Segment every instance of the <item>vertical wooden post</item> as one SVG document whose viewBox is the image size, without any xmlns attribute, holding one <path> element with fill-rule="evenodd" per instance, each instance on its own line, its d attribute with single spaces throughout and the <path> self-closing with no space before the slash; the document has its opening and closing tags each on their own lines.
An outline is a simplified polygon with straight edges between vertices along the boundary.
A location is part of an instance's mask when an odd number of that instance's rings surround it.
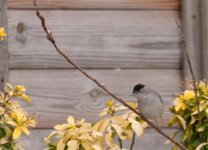
<svg viewBox="0 0 208 150">
<path fill-rule="evenodd" d="M 206 0 L 200 0 L 200 8 L 201 12 L 200 10 L 201 18 L 201 37 L 202 53 L 202 64 L 203 70 L 202 75 L 203 73 L 203 78 L 208 79 L 208 1 Z"/>
<path fill-rule="evenodd" d="M 190 57 L 194 73 L 196 80 L 197 80 L 201 79 L 202 75 L 201 53 L 200 36 L 200 12 L 199 14 L 200 7 L 199 9 L 200 4 L 199 0 L 183 0 L 182 3 L 182 19 L 183 29 L 185 37 L 187 48 L 189 52 Z M 187 64 L 186 58 L 184 56 L 184 77 L 188 77 L 190 80 L 190 71 Z"/>
<path fill-rule="evenodd" d="M 0 41 L 0 81 L 1 83 L 7 80 L 8 80 L 8 43 L 7 36 L 4 40 Z M 0 27 L 4 27 L 7 32 L 7 1 L 5 0 L 0 0 Z"/>
</svg>

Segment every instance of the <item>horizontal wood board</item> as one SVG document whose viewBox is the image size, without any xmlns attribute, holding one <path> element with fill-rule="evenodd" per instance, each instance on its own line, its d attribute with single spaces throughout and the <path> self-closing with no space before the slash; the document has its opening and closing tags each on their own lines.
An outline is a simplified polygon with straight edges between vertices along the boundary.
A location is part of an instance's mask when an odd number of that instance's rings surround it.
<svg viewBox="0 0 208 150">
<path fill-rule="evenodd" d="M 158 68 L 164 68 L 168 69 L 173 68 L 181 68 L 181 54 L 179 37 L 175 21 L 179 16 L 179 12 L 166 10 L 160 11 L 115 11 L 111 10 L 107 11 L 102 11 L 92 10 L 86 11 L 82 10 L 66 11 L 55 10 L 53 11 L 42 11 L 43 15 L 45 16 L 50 29 L 54 34 L 55 39 L 62 50 L 65 50 L 68 55 L 83 68 Z M 49 68 L 71 68 L 57 53 L 47 40 L 34 11 L 26 10 L 9 10 L 8 14 L 9 36 L 10 68 L 13 69 Z"/>
<path fill-rule="evenodd" d="M 26 86 L 28 90 L 28 94 L 32 95 L 33 101 L 31 104 L 23 104 L 25 108 L 30 112 L 34 112 L 39 118 L 38 128 L 50 128 L 59 123 L 64 123 L 68 115 L 72 115 L 79 118 L 86 118 L 87 121 L 93 122 L 99 119 L 98 114 L 105 105 L 105 102 L 110 98 L 106 94 L 90 81 L 76 70 L 10 70 L 10 82 L 15 85 L 18 84 L 22 84 Z M 174 69 L 143 69 L 113 70 L 86 70 L 118 96 L 129 101 L 135 101 L 134 97 L 130 96 L 133 86 L 138 83 L 143 83 L 152 88 L 162 95 L 164 102 L 165 100 L 166 110 L 163 116 L 159 121 L 159 126 L 165 127 L 168 120 L 171 116 L 167 109 L 168 106 L 172 105 L 173 99 L 173 94 L 174 94 L 180 91 L 180 83 L 181 79 L 180 70 Z"/>
<path fill-rule="evenodd" d="M 49 0 L 39 0 L 40 8 L 47 9 L 180 9 L 180 2 L 182 0 L 98 0 Z M 11 9 L 34 9 L 34 7 L 32 3 L 32 0 L 8 0 L 8 7 Z"/>
<path fill-rule="evenodd" d="M 135 145 L 133 150 L 166 150 L 171 149 L 172 145 L 173 144 L 165 144 L 166 139 L 159 134 L 153 129 L 145 129 L 145 131 L 143 135 L 139 137 L 136 137 L 135 141 Z M 29 137 L 25 137 L 20 140 L 20 141 L 26 150 L 28 150 L 32 148 L 34 150 L 41 150 L 45 148 L 46 148 L 46 146 L 43 141 L 44 137 L 48 136 L 52 130 L 53 129 L 34 129 L 36 130 L 32 130 L 31 134 Z M 169 135 L 170 135 L 176 130 L 174 129 L 167 129 L 163 128 L 162 130 Z M 124 147 L 125 148 L 129 148 L 130 142 L 125 142 Z"/>
<path fill-rule="evenodd" d="M 8 48 L 7 37 L 5 37 L 4 40 L 0 40 L 0 83 L 5 82 L 3 81 L 7 81 L 8 77 L 7 79 L 8 67 Z M 5 0 L 1 0 L 0 3 L 0 27 L 2 27 L 6 30 L 4 31 L 7 32 L 7 1 Z M 0 92 L 1 90 L 1 84 L 0 86 Z"/>
</svg>

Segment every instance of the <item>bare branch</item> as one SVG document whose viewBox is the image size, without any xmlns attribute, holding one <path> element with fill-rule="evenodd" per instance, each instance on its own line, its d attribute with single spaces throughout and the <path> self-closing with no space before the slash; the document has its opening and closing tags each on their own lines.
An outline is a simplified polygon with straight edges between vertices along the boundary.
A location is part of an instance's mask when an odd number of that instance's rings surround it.
<svg viewBox="0 0 208 150">
<path fill-rule="evenodd" d="M 46 25 L 45 18 L 40 14 L 39 9 L 37 6 L 37 4 L 36 0 L 34 0 L 34 5 L 36 10 L 36 14 L 39 19 L 40 19 L 41 23 L 42 26 L 46 34 L 47 39 L 52 43 L 58 53 L 65 58 L 67 62 L 73 66 L 74 68 L 78 70 L 84 75 L 95 83 L 98 84 L 96 85 L 105 91 L 105 92 L 113 98 L 121 103 L 126 107 L 136 114 L 142 119 L 146 122 L 153 128 L 166 138 L 170 140 L 173 143 L 179 147 L 183 150 L 186 150 L 186 148 L 185 148 L 170 137 L 159 128 L 156 126 L 150 121 L 140 113 L 138 112 L 133 108 L 129 105 L 123 100 L 112 93 L 102 84 L 96 79 L 90 75 L 75 63 L 61 50 L 57 46 L 52 34 L 48 29 Z"/>
<path fill-rule="evenodd" d="M 182 42 L 183 48 L 182 48 L 185 54 L 188 64 L 191 75 L 193 82 L 195 97 L 197 105 L 198 113 L 200 113 L 200 109 L 199 105 L 200 107 L 200 102 L 198 98 L 198 94 L 197 90 L 196 81 L 194 74 L 193 69 L 189 55 L 185 39 L 185 36 L 182 29 L 182 28 L 180 23 L 177 19 L 176 22 L 178 29 Z M 201 122 L 201 119 L 200 120 Z"/>
<path fill-rule="evenodd" d="M 135 133 L 133 133 L 133 135 L 131 143 L 130 150 L 134 150 L 133 149 L 135 141 Z"/>
</svg>

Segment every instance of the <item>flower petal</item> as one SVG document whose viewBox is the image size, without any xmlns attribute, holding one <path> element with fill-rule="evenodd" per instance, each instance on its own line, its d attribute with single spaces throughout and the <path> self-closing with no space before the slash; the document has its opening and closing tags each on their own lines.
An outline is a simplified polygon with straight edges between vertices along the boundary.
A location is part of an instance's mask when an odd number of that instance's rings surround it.
<svg viewBox="0 0 208 150">
<path fill-rule="evenodd" d="M 15 127 L 19 125 L 15 122 L 13 121 L 12 121 L 10 121 L 6 122 L 10 125 L 14 126 Z"/>
<path fill-rule="evenodd" d="M 71 150 L 78 150 L 79 149 L 79 145 L 77 140 L 71 140 L 67 142 L 68 149 Z"/>
<path fill-rule="evenodd" d="M 57 150 L 64 150 L 66 144 L 64 142 L 63 144 L 63 139 L 60 139 L 57 145 Z"/>
<path fill-rule="evenodd" d="M 194 91 L 190 91 L 186 90 L 184 93 L 183 98 L 186 100 L 188 100 L 195 97 L 195 92 Z"/>
<path fill-rule="evenodd" d="M 118 124 L 122 124 L 125 120 L 120 116 L 113 116 L 111 119 L 112 123 Z"/>
<path fill-rule="evenodd" d="M 137 121 L 131 118 L 128 118 L 129 121 L 132 125 L 132 129 L 133 129 L 137 136 L 141 136 L 143 133 L 143 129 L 144 131 L 143 127 L 140 122 Z"/>
<path fill-rule="evenodd" d="M 71 116 L 70 115 L 67 119 L 67 122 L 70 124 L 74 125 L 75 123 L 75 119 Z"/>
<path fill-rule="evenodd" d="M 22 133 L 21 126 L 20 128 L 19 126 L 15 128 L 13 134 L 13 139 L 15 139 L 15 140 L 19 138 L 19 137 Z"/>
<path fill-rule="evenodd" d="M 25 127 L 21 126 L 22 131 L 28 136 L 30 133 L 30 131 Z"/>
<path fill-rule="evenodd" d="M 19 96 L 19 97 L 27 101 L 28 102 L 32 102 L 32 100 L 28 95 L 24 94 L 22 95 Z"/>
</svg>

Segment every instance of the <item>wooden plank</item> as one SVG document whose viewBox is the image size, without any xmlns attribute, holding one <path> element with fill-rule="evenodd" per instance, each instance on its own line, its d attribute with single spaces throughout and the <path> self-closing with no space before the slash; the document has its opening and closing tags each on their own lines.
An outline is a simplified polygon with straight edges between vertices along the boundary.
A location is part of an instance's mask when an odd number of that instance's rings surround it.
<svg viewBox="0 0 208 150">
<path fill-rule="evenodd" d="M 201 13 L 200 11 L 201 18 L 200 22 L 201 32 L 201 41 L 202 53 L 201 58 L 202 56 L 202 69 L 203 67 L 202 71 L 203 73 L 202 78 L 204 79 L 208 79 L 208 1 L 206 0 L 201 0 L 200 3 L 200 7 Z"/>
<path fill-rule="evenodd" d="M 189 52 L 190 57 L 194 73 L 197 80 L 201 79 L 202 73 L 201 55 L 200 34 L 200 22 L 199 5 L 199 1 L 197 0 L 185 0 L 183 1 L 182 10 L 183 28 L 185 37 L 187 48 Z M 186 58 L 184 58 L 184 76 L 190 78 L 191 78 L 190 74 L 190 70 L 187 63 Z"/>
<path fill-rule="evenodd" d="M 8 45 L 7 38 L 4 38 L 4 40 L 0 41 L 0 83 L 5 82 L 3 81 L 7 80 L 8 66 Z M 6 31 L 7 29 L 7 4 L 6 0 L 1 0 L 0 3 L 0 27 L 4 27 Z"/>
<path fill-rule="evenodd" d="M 47 9 L 179 9 L 181 0 L 132 0 L 75 0 L 77 1 L 71 0 L 39 0 L 40 8 Z M 34 9 L 34 7 L 32 3 L 32 1 L 24 0 L 8 0 L 8 4 L 9 8 L 14 9 Z"/>
<path fill-rule="evenodd" d="M 47 20 L 51 30 L 53 32 L 58 44 L 76 62 L 82 67 L 87 68 L 114 68 L 118 67 L 123 68 L 181 68 L 181 54 L 179 41 L 179 37 L 175 23 L 175 18 L 178 18 L 178 11 L 42 11 Z M 57 53 L 46 38 L 39 21 L 34 14 L 34 11 L 23 11 L 13 10 L 9 12 L 9 25 L 10 37 L 9 35 L 10 66 L 12 69 L 19 68 L 68 68 L 70 67 Z"/>
<path fill-rule="evenodd" d="M 159 150 L 164 150 L 171 149 L 172 145 L 173 144 L 164 144 L 166 140 L 165 138 L 160 135 L 153 129 L 146 129 L 143 135 L 139 137 L 136 137 L 135 143 L 134 150 L 154 150 L 152 149 Z M 49 135 L 50 132 L 52 132 L 52 129 L 34 129 L 36 130 L 32 130 L 32 134 L 27 138 L 26 137 L 21 139 L 20 141 L 24 146 L 25 150 L 26 149 L 40 150 L 46 148 L 46 146 L 44 143 L 43 138 Z M 176 130 L 174 129 L 163 129 L 163 131 L 170 135 Z M 129 144 L 130 142 L 126 143 L 125 144 L 125 148 L 129 148 Z"/>
<path fill-rule="evenodd" d="M 81 74 L 75 70 L 10 70 L 10 82 L 13 84 L 21 84 L 25 85 L 28 89 L 28 93 L 32 96 L 33 100 L 33 104 L 24 104 L 24 106 L 27 110 L 31 112 L 35 112 L 39 117 L 39 128 L 48 128 L 52 127 L 56 124 L 65 122 L 68 115 L 73 115 L 79 118 L 85 117 L 87 121 L 93 122 L 98 119 L 97 115 L 105 105 L 106 100 L 110 98 L 88 79 Z M 97 78 L 100 82 L 104 83 L 111 91 L 120 97 L 127 100 L 131 101 L 135 101 L 134 97 L 130 96 L 133 86 L 138 83 L 143 83 L 151 87 L 162 95 L 163 98 L 167 107 L 172 104 L 173 100 L 173 96 L 172 95 L 180 90 L 180 80 L 181 82 L 180 70 L 175 69 L 154 69 L 156 70 L 148 69 L 138 69 L 118 70 L 101 70 L 87 70 L 90 74 Z M 170 117 L 170 113 L 166 111 L 162 118 L 159 122 L 159 126 L 166 126 L 167 119 L 171 118 Z"/>
</svg>

